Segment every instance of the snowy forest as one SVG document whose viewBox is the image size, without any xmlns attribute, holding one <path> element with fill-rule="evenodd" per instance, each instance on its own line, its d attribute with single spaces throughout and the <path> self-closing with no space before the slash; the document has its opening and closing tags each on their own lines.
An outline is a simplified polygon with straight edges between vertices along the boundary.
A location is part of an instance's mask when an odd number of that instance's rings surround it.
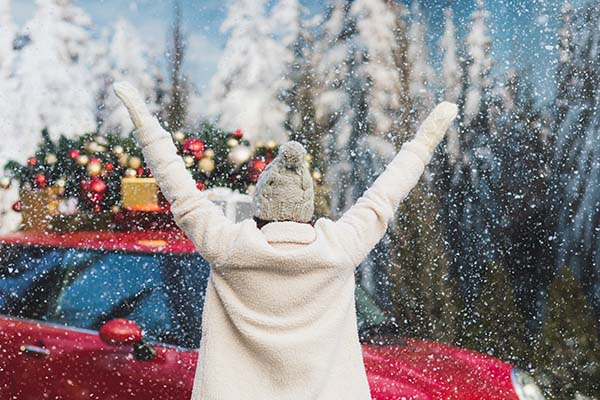
<svg viewBox="0 0 600 400">
<path fill-rule="evenodd" d="M 157 54 L 130 22 L 120 17 L 108 31 L 98 32 L 90 16 L 70 0 L 37 0 L 33 17 L 24 26 L 17 26 L 11 15 L 11 0 L 0 0 L 0 164 L 12 159 L 23 161 L 35 148 L 45 127 L 53 138 L 91 133 L 128 135 L 132 128 L 128 115 L 110 89 L 113 82 L 126 79 L 139 89 L 169 131 L 194 129 L 206 123 L 228 130 L 242 129 L 251 141 L 294 140 L 304 143 L 313 159 L 319 216 L 337 217 L 350 206 L 378 175 L 437 102 L 445 100 L 459 104 L 460 115 L 421 181 L 402 205 L 385 238 L 357 270 L 357 279 L 394 318 L 397 334 L 455 344 L 504 359 L 532 372 L 551 399 L 600 398 L 600 83 L 600 1 L 562 4 L 556 61 L 535 67 L 550 69 L 553 98 L 541 102 L 529 68 L 515 66 L 500 74 L 494 73 L 493 32 L 484 0 L 478 0 L 467 27 L 458 29 L 451 7 L 446 8 L 441 40 L 430 41 L 430 23 L 420 1 L 368 0 L 331 0 L 322 15 L 310 12 L 297 0 L 230 0 L 221 29 L 228 38 L 216 71 L 206 90 L 199 90 L 183 69 L 187 57 L 186 29 L 175 4 L 165 54 Z M 3 193 L 2 229 L 13 229 L 15 217 L 10 207 L 17 193 Z M 441 57 L 439 64 L 432 61 L 433 52 Z"/>
</svg>

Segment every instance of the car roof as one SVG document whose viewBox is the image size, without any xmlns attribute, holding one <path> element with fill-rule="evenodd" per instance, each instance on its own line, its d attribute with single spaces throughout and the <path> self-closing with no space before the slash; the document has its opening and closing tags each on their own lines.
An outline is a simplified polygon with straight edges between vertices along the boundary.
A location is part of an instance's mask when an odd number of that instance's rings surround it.
<svg viewBox="0 0 600 400">
<path fill-rule="evenodd" d="M 192 242 L 180 231 L 144 231 L 124 232 L 102 231 L 80 231 L 69 233 L 54 233 L 42 231 L 20 231 L 8 234 L 0 235 L 0 244 L 13 244 L 29 246 L 72 248 L 117 251 L 163 253 L 192 253 L 196 251 Z"/>
</svg>

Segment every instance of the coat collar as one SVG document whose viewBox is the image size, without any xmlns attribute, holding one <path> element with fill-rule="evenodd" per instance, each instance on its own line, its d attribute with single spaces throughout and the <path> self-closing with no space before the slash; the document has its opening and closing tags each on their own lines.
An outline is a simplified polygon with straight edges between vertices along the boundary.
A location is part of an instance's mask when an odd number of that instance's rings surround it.
<svg viewBox="0 0 600 400">
<path fill-rule="evenodd" d="M 261 230 L 268 243 L 289 243 L 308 244 L 313 242 L 316 238 L 316 233 L 313 227 L 309 224 L 286 221 L 282 222 L 271 222 L 262 227 Z"/>
</svg>

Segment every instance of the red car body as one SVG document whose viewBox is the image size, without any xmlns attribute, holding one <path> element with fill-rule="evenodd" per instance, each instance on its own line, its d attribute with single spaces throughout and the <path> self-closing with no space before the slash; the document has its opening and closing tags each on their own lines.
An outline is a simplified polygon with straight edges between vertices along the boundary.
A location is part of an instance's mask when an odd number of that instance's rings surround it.
<svg viewBox="0 0 600 400">
<path fill-rule="evenodd" d="M 132 345 L 107 345 L 95 330 L 79 329 L 40 321 L 0 316 L 0 398 L 25 400 L 46 398 L 71 400 L 82 399 L 184 400 L 190 398 L 198 355 L 197 350 L 154 342 L 155 356 L 146 362 L 136 359 Z M 405 339 L 382 345 L 363 344 L 363 355 L 373 400 L 411 399 L 518 400 L 511 378 L 512 365 L 491 357 L 455 347 L 422 340 Z M 120 233 L 108 232 L 82 232 L 60 235 L 37 232 L 21 232 L 0 237 L 0 244 L 75 249 L 99 249 L 110 252 L 178 253 L 193 253 L 195 247 L 179 232 L 149 232 Z"/>
</svg>

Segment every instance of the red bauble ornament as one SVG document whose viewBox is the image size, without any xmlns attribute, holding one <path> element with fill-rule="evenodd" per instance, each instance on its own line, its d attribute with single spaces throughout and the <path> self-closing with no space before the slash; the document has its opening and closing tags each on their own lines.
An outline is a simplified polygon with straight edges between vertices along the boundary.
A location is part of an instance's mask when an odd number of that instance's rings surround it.
<svg viewBox="0 0 600 400">
<path fill-rule="evenodd" d="M 17 212 L 21 212 L 22 211 L 22 207 L 21 202 L 20 200 L 16 201 L 15 201 L 12 206 L 13 211 Z"/>
<path fill-rule="evenodd" d="M 35 157 L 31 157 L 27 159 L 27 164 L 30 166 L 35 166 L 37 163 L 37 159 Z"/>
<path fill-rule="evenodd" d="M 197 189 L 201 191 L 205 189 L 205 186 L 203 182 L 201 181 L 197 181 L 196 185 Z"/>
<path fill-rule="evenodd" d="M 140 167 L 140 168 L 137 169 L 137 172 L 138 176 L 143 176 L 145 172 L 145 169 Z"/>
<path fill-rule="evenodd" d="M 106 183 L 101 179 L 99 178 L 95 178 L 91 180 L 90 189 L 94 192 L 99 193 L 103 193 L 106 191 L 107 187 Z"/>
<path fill-rule="evenodd" d="M 185 140 L 183 144 L 183 151 L 188 154 L 192 154 L 198 158 L 202 158 L 203 152 L 205 148 L 205 143 L 201 140 L 197 138 L 191 138 Z"/>
<path fill-rule="evenodd" d="M 241 129 L 237 129 L 234 133 L 235 134 L 233 134 L 235 138 L 240 139 L 243 137 L 243 133 Z"/>
<path fill-rule="evenodd" d="M 249 180 L 253 183 L 257 182 L 260 175 L 267 165 L 267 162 L 262 158 L 255 158 L 250 160 L 247 166 L 247 175 Z"/>
<path fill-rule="evenodd" d="M 109 162 L 105 164 L 104 168 L 107 172 L 111 172 L 114 168 L 114 164 L 113 164 Z"/>
<path fill-rule="evenodd" d="M 68 154 L 71 159 L 76 160 L 80 155 L 80 151 L 76 149 L 73 149 L 69 151 Z"/>
<path fill-rule="evenodd" d="M 40 174 L 35 177 L 35 186 L 39 188 L 42 188 L 46 187 L 47 181 L 46 175 Z"/>
</svg>

